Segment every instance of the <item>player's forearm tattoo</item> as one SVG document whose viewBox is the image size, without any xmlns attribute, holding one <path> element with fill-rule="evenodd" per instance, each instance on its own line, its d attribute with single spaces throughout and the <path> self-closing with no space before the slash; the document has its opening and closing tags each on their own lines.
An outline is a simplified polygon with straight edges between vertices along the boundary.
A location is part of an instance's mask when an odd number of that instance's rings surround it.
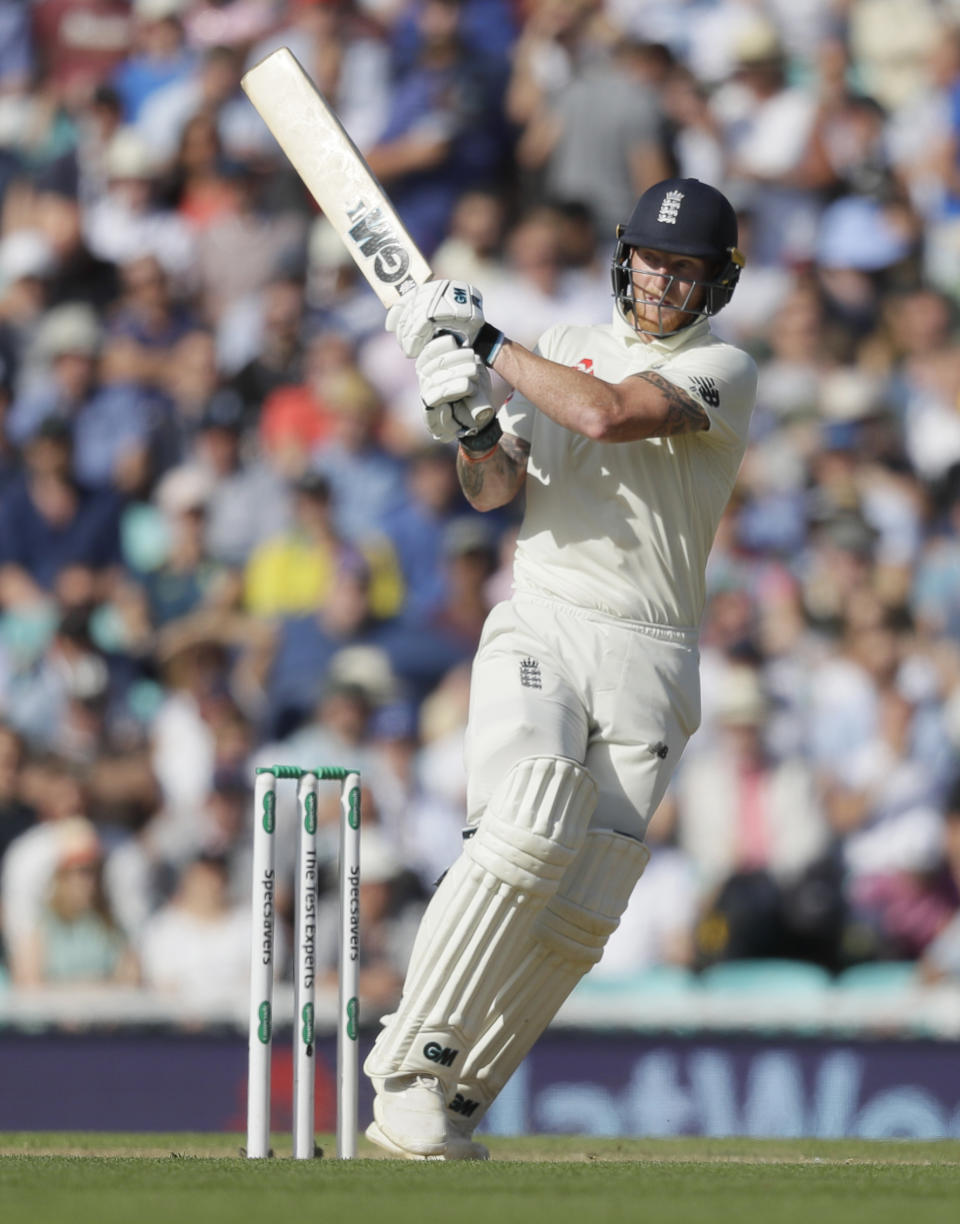
<svg viewBox="0 0 960 1224">
<path fill-rule="evenodd" d="M 667 410 L 663 424 L 657 432 L 661 436 L 670 436 L 678 433 L 709 430 L 710 426 L 709 416 L 702 406 L 694 399 L 670 381 L 653 372 L 637 374 L 638 378 L 651 384 L 659 390 L 667 402 Z"/>
<path fill-rule="evenodd" d="M 457 470 L 462 489 L 470 501 L 478 499 L 494 485 L 500 490 L 511 489 L 515 490 L 525 469 L 530 447 L 527 441 L 505 433 L 500 439 L 497 447 L 487 459 L 471 462 L 459 451 L 457 457 Z"/>
</svg>

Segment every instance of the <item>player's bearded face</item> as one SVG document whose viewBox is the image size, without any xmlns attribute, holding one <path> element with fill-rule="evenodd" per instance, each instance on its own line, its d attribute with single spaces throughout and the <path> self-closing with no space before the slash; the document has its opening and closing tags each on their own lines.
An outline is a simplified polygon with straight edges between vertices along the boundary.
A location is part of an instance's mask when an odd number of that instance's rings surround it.
<svg viewBox="0 0 960 1224">
<path fill-rule="evenodd" d="M 641 248 L 632 250 L 630 258 L 630 277 L 633 294 L 633 315 L 641 329 L 671 333 L 691 323 L 703 304 L 706 292 L 704 286 L 692 284 L 710 279 L 707 261 L 693 256 L 680 255 L 649 249 Z"/>
</svg>

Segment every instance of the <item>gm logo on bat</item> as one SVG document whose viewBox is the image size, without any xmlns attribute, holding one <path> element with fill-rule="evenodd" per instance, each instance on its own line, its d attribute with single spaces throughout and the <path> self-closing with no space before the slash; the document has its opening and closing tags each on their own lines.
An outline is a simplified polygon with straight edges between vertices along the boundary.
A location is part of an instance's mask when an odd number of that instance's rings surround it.
<svg viewBox="0 0 960 1224">
<path fill-rule="evenodd" d="M 408 274 L 410 259 L 400 237 L 384 216 L 381 207 L 369 207 L 362 200 L 346 210 L 351 224 L 347 235 L 365 258 L 374 258 L 374 273 L 378 280 L 386 284 L 395 285 L 401 294 L 414 285 Z"/>
</svg>

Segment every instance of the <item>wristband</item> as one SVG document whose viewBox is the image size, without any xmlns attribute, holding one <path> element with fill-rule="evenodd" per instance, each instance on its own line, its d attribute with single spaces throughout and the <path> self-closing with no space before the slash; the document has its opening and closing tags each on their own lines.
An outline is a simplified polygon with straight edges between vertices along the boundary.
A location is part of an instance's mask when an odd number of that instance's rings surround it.
<svg viewBox="0 0 960 1224">
<path fill-rule="evenodd" d="M 506 340 L 505 334 L 485 321 L 473 341 L 472 347 L 477 354 L 488 367 L 492 365 L 496 357 Z"/>
<path fill-rule="evenodd" d="M 459 445 L 465 459 L 469 462 L 478 462 L 489 457 L 497 447 L 502 433 L 502 429 L 495 415 L 482 429 L 473 434 L 463 436 L 459 438 Z"/>
</svg>

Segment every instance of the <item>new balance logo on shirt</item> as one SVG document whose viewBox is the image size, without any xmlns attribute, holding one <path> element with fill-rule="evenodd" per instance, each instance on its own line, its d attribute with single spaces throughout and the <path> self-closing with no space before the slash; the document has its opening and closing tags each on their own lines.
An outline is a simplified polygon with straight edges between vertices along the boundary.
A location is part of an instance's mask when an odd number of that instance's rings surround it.
<svg viewBox="0 0 960 1224">
<path fill-rule="evenodd" d="M 703 401 L 709 406 L 715 408 L 719 407 L 720 401 L 719 389 L 715 380 L 707 376 L 695 376 L 690 379 L 693 388 Z"/>
</svg>

